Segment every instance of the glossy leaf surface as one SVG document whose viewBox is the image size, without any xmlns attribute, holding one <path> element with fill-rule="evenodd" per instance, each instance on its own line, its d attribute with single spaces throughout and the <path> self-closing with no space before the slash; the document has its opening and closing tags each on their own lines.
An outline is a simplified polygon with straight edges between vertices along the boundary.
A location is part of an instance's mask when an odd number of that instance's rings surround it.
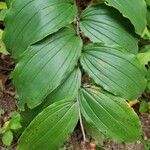
<svg viewBox="0 0 150 150">
<path fill-rule="evenodd" d="M 105 0 L 109 6 L 112 6 L 120 11 L 124 17 L 126 17 L 131 21 L 134 26 L 137 33 L 141 35 L 143 32 L 146 26 L 146 14 L 147 10 L 145 0 Z"/>
<path fill-rule="evenodd" d="M 24 129 L 33 119 L 39 113 L 45 108 L 49 106 L 51 104 L 58 101 L 65 99 L 69 99 L 73 101 L 75 100 L 78 93 L 79 89 L 81 85 L 81 71 L 79 69 L 75 69 L 67 78 L 61 85 L 56 88 L 53 92 L 49 94 L 42 104 L 37 107 L 36 107 L 33 109 L 27 109 L 26 111 L 22 112 L 21 112 L 23 129 L 24 131 Z"/>
<path fill-rule="evenodd" d="M 81 15 L 81 21 L 80 25 L 81 29 L 88 38 L 93 42 L 102 42 L 108 44 L 118 45 L 122 47 L 128 51 L 132 53 L 137 53 L 138 50 L 137 41 L 130 32 L 130 25 L 115 9 L 107 7 L 108 6 L 102 5 L 96 5 L 86 9 Z"/>
<path fill-rule="evenodd" d="M 51 34 L 57 31 L 61 28 L 65 26 L 73 21 L 75 16 L 76 16 L 76 8 L 74 4 L 73 0 L 20 0 L 15 0 L 12 4 L 12 5 L 7 15 L 5 20 L 6 28 L 4 36 L 4 40 L 7 48 L 14 57 L 16 58 L 22 54 L 30 44 L 31 44 L 42 39 L 50 34 Z"/>
<path fill-rule="evenodd" d="M 106 90 L 116 95 L 118 95 L 127 99 L 128 100 L 136 99 L 144 90 L 146 86 L 146 82 L 145 78 L 146 74 L 145 68 L 144 68 L 133 54 L 126 53 L 125 51 L 121 51 L 121 48 L 115 47 L 106 46 L 101 44 L 92 44 L 87 46 L 86 46 L 83 53 L 81 57 L 81 63 L 83 67 L 83 68 L 95 82 L 96 83 L 101 86 Z"/>
<path fill-rule="evenodd" d="M 140 123 L 138 117 L 134 111 L 127 103 L 124 99 L 117 97 L 114 96 L 108 93 L 94 87 L 95 88 L 90 88 L 82 89 L 81 92 L 81 97 L 80 104 L 82 113 L 85 118 L 87 122 L 94 126 L 98 131 L 111 138 L 112 138 L 117 141 L 122 142 L 130 142 L 135 141 L 140 139 L 141 133 Z"/>
<path fill-rule="evenodd" d="M 20 108 L 23 108 L 24 104 L 27 104 L 31 108 L 32 108 L 38 105 L 56 88 L 64 81 L 73 70 L 77 64 L 79 56 L 80 56 L 81 52 L 82 44 L 81 39 L 77 36 L 72 28 L 66 28 L 53 35 L 48 37 L 42 41 L 28 48 L 26 52 L 19 62 L 16 66 L 13 76 L 14 80 L 14 83 L 19 96 L 19 102 Z"/>
<path fill-rule="evenodd" d="M 35 150 L 40 150 L 44 148 L 45 150 L 52 149 L 50 150 L 58 149 L 69 136 L 71 132 L 73 132 L 74 129 L 78 121 L 78 109 L 77 104 L 72 101 L 63 100 L 55 103 L 51 105 L 42 111 L 30 124 L 23 133 L 21 137 L 20 138 L 17 150 L 28 150 L 26 149 Z"/>
</svg>

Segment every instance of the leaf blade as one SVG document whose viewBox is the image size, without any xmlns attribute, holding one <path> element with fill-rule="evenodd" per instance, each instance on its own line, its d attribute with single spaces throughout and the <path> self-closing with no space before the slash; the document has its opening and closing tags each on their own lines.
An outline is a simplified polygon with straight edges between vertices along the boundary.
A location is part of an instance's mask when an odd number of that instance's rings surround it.
<svg viewBox="0 0 150 150">
<path fill-rule="evenodd" d="M 18 150 L 26 150 L 24 149 L 39 150 L 43 148 L 43 147 L 46 149 L 56 149 L 60 146 L 73 130 L 77 123 L 78 119 L 78 110 L 77 105 L 76 103 L 65 100 L 62 100 L 51 105 L 42 111 L 31 123 L 27 128 L 22 135 L 19 140 Z"/>
<path fill-rule="evenodd" d="M 148 64 L 150 61 L 150 50 L 147 51 L 142 53 L 139 53 L 137 57 L 138 57 L 139 61 L 144 65 Z"/>
<path fill-rule="evenodd" d="M 13 140 L 13 133 L 9 130 L 10 131 L 6 131 L 3 136 L 2 138 L 3 144 L 9 147 L 11 144 Z"/>
<path fill-rule="evenodd" d="M 137 140 L 139 140 L 141 136 L 141 130 L 140 123 L 138 117 L 134 111 L 129 106 L 125 100 L 121 98 L 117 97 L 114 96 L 100 89 L 94 87 L 93 89 L 93 87 L 88 89 L 89 88 L 83 89 L 81 91 L 81 96 L 80 105 L 82 113 L 88 123 L 92 125 L 103 134 L 113 139 L 114 140 L 121 142 L 129 142 Z"/>
<path fill-rule="evenodd" d="M 134 0 L 130 1 L 132 0 L 123 1 L 125 0 L 105 0 L 107 5 L 112 6 L 117 9 L 122 13 L 124 17 L 126 17 L 131 21 L 135 28 L 136 33 L 140 35 L 142 35 L 142 33 L 143 33 L 146 26 L 146 14 L 147 10 L 145 1 L 143 0 L 136 0 L 136 3 Z"/>
<path fill-rule="evenodd" d="M 86 36 L 89 37 L 92 42 L 96 43 L 96 42 L 100 43 L 100 42 L 113 45 L 118 45 L 122 47 L 127 51 L 131 52 L 132 53 L 137 53 L 138 51 L 137 39 L 131 34 L 128 32 L 130 31 L 129 28 L 130 24 L 127 23 L 127 21 L 123 21 L 123 19 L 117 11 L 108 7 L 104 5 L 95 5 L 91 7 L 86 9 L 81 15 L 81 20 L 80 25 L 81 31 L 83 31 Z M 120 37 L 121 34 L 121 39 Z"/>
<path fill-rule="evenodd" d="M 50 105 L 55 102 L 60 101 L 64 99 L 68 99 L 73 100 L 75 99 L 78 93 L 81 83 L 81 72 L 78 67 L 77 69 L 75 69 L 61 85 L 56 88 L 53 92 L 49 94 L 45 100 L 44 100 L 42 104 L 37 107 L 36 107 L 33 109 L 28 109 L 25 111 L 21 112 L 22 119 L 21 122 L 23 126 L 23 130 L 27 127 L 32 120 L 44 109 Z"/>
<path fill-rule="evenodd" d="M 17 58 L 26 50 L 28 46 L 36 42 L 57 31 L 61 28 L 67 25 L 73 21 L 77 11 L 75 5 L 73 4 L 73 0 L 49 0 L 51 1 L 43 0 L 44 1 L 36 0 L 33 1 L 29 0 L 25 0 L 20 2 L 20 0 L 17 0 L 13 2 L 11 7 L 7 14 L 5 21 L 6 26 L 5 33 L 3 38 L 6 46 L 7 48 L 12 54 L 15 58 Z M 16 25 L 17 23 L 17 27 L 16 29 Z M 24 18 L 23 20 L 21 19 Z"/>
<path fill-rule="evenodd" d="M 101 86 L 106 90 L 114 94 L 127 99 L 128 100 L 136 99 L 144 90 L 146 85 L 146 81 L 145 77 L 146 75 L 146 71 L 143 65 L 141 65 L 135 56 L 131 54 L 121 51 L 120 48 L 108 46 L 100 44 L 89 44 L 91 45 L 84 47 L 84 52 L 81 57 L 81 64 L 85 71 L 89 73 L 89 76 L 93 79 L 95 83 Z"/>
<path fill-rule="evenodd" d="M 24 105 L 26 102 L 30 109 L 38 105 L 56 88 L 61 84 L 72 71 L 75 67 L 77 65 L 78 59 L 81 53 L 82 43 L 81 39 L 77 36 L 72 28 L 66 28 L 64 29 L 63 29 L 57 33 L 38 43 L 30 47 L 29 48 L 16 66 L 13 76 L 17 92 L 19 95 L 20 101 L 20 107 L 22 110 Z"/>
</svg>

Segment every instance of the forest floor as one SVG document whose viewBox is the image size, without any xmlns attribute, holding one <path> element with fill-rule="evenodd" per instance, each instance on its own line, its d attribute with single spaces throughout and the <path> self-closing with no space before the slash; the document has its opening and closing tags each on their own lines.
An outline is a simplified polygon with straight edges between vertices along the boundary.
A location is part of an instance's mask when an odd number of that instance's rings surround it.
<svg viewBox="0 0 150 150">
<path fill-rule="evenodd" d="M 11 72 L 13 71 L 15 64 L 15 63 L 9 56 L 1 55 L 0 56 L 0 109 L 3 109 L 5 113 L 0 118 L 0 126 L 2 126 L 9 118 L 11 112 L 16 111 L 16 95 L 14 87 L 11 80 Z M 114 142 L 110 141 L 103 141 L 101 144 L 102 148 L 108 150 L 144 150 L 144 142 L 140 142 L 129 144 L 118 144 Z M 62 150 L 81 150 L 82 136 L 79 126 L 77 128 L 70 138 L 67 141 L 61 149 Z M 134 107 L 137 112 L 142 123 L 142 125 L 144 133 L 144 140 L 150 140 L 150 114 L 148 113 L 139 113 L 138 110 L 138 105 L 137 103 Z M 0 150 L 15 150 L 15 148 L 16 142 L 14 142 L 11 148 L 4 148 L 0 142 Z M 145 93 L 143 97 L 144 98 L 148 101 L 150 102 L 150 94 Z M 150 150 L 150 148 L 149 149 L 145 149 L 147 150 Z"/>
</svg>

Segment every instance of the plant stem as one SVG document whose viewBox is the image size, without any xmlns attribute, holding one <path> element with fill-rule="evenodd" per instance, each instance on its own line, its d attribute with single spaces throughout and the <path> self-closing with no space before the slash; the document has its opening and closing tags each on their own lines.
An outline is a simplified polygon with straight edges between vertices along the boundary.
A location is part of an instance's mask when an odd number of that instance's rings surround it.
<svg viewBox="0 0 150 150">
<path fill-rule="evenodd" d="M 76 29 L 77 35 L 80 35 L 80 23 L 78 15 L 76 18 Z"/>
<path fill-rule="evenodd" d="M 75 22 L 76 26 L 76 31 L 77 35 L 80 35 L 80 16 L 81 10 L 80 1 L 79 0 L 75 0 L 76 5 L 78 10 Z"/>
<path fill-rule="evenodd" d="M 83 142 L 86 143 L 87 141 L 85 132 L 82 118 L 80 107 L 79 108 L 79 118 L 81 130 L 83 138 Z M 79 100 L 80 98 L 78 93 L 78 99 L 77 97 L 78 105 L 80 105 L 79 102 Z"/>
<path fill-rule="evenodd" d="M 79 109 L 79 117 L 81 130 L 83 137 L 83 141 L 86 142 L 87 141 L 84 128 L 81 114 L 81 111 Z"/>
</svg>

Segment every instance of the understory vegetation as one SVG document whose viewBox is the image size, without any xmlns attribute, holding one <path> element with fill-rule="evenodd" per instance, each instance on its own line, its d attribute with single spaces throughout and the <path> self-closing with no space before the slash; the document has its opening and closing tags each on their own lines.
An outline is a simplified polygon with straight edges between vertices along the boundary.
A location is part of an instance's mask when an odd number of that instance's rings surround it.
<svg viewBox="0 0 150 150">
<path fill-rule="evenodd" d="M 11 114 L 10 119 L 5 122 L 1 125 L 0 132 L 3 144 L 9 147 L 15 137 L 17 145 L 17 150 L 58 150 L 70 136 L 76 128 L 80 128 L 82 135 L 82 150 L 86 149 L 86 144 L 90 142 L 90 149 L 95 150 L 102 139 L 110 139 L 119 143 L 129 143 L 144 140 L 144 135 L 142 129 L 140 120 L 136 112 L 146 113 L 150 111 L 150 105 L 148 100 L 144 100 L 143 96 L 150 93 L 150 27 L 150 0 L 58 0 L 7 0 L 0 3 L 0 20 L 2 23 L 2 27 L 0 31 L 1 37 L 0 41 L 1 45 L 0 52 L 6 55 L 10 55 L 15 61 L 16 65 L 10 76 L 15 87 L 17 100 L 17 110 Z M 145 149 L 150 149 L 148 140 L 145 144 Z M 138 102 L 138 110 L 133 108 Z M 0 116 L 5 113 L 0 110 Z"/>
</svg>

